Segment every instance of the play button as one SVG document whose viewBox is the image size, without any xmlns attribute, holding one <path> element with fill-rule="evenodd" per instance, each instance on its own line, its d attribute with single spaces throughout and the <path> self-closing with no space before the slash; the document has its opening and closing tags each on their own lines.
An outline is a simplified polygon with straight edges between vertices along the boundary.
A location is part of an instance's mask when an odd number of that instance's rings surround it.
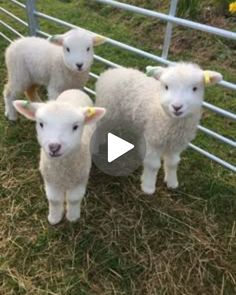
<svg viewBox="0 0 236 295">
<path fill-rule="evenodd" d="M 135 130 L 132 130 L 130 124 L 122 125 L 122 128 L 120 125 L 110 121 L 105 123 L 100 124 L 94 133 L 91 139 L 90 150 L 92 157 L 93 162 L 100 170 L 109 175 L 116 176 L 126 176 L 130 174 L 142 165 L 144 157 L 146 151 L 146 147 L 144 137 L 140 136 L 140 133 Z"/>
<path fill-rule="evenodd" d="M 119 137 L 111 133 L 108 133 L 108 162 L 110 163 L 112 162 L 121 156 L 128 152 L 134 148 L 134 145 Z"/>
</svg>

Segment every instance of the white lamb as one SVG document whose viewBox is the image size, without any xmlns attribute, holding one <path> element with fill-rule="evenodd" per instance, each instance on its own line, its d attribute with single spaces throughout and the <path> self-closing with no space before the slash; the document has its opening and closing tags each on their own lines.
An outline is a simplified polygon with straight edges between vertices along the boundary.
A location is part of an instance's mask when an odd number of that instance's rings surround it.
<svg viewBox="0 0 236 295">
<path fill-rule="evenodd" d="M 122 121 L 129 122 L 129 128 L 133 128 L 145 136 L 146 144 L 146 153 L 143 165 L 144 167 L 141 181 L 142 190 L 149 195 L 155 192 L 157 174 L 161 164 L 161 159 L 164 158 L 165 181 L 169 188 L 178 188 L 177 171 L 177 166 L 180 160 L 180 154 L 187 146 L 190 141 L 194 139 L 200 118 L 205 85 L 218 83 L 222 78 L 222 75 L 213 71 L 204 71 L 197 65 L 189 63 L 177 63 L 166 68 L 160 67 L 147 67 L 148 74 L 153 77 L 148 77 L 143 73 L 137 70 L 122 68 L 109 70 L 101 75 L 96 85 L 96 105 L 106 107 L 107 111 L 106 116 L 99 124 L 103 122 L 122 122 Z"/>
<path fill-rule="evenodd" d="M 67 90 L 60 95 L 56 101 L 50 101 L 46 103 L 40 103 L 17 100 L 13 102 L 15 109 L 29 119 L 36 121 L 37 138 L 41 148 L 40 169 L 44 182 L 46 194 L 49 204 L 49 211 L 48 220 L 51 225 L 56 224 L 61 221 L 64 211 L 64 199 L 66 195 L 67 210 L 66 217 L 69 221 L 76 221 L 80 216 L 80 205 L 85 193 L 91 165 L 90 144 L 90 139 L 95 127 L 95 122 L 102 118 L 105 113 L 105 108 L 94 108 L 91 100 L 86 94 L 79 90 Z"/>
<path fill-rule="evenodd" d="M 29 37 L 21 38 L 13 42 L 6 50 L 5 57 L 8 74 L 8 81 L 4 88 L 5 111 L 5 115 L 10 120 L 17 120 L 16 112 L 12 104 L 19 94 L 24 92 L 30 100 L 38 100 L 37 87 L 40 85 L 47 87 L 49 100 L 56 99 L 61 92 L 70 89 L 82 89 L 89 77 L 89 71 L 93 61 L 93 46 L 101 44 L 105 42 L 105 38 L 93 34 L 81 29 L 74 29 L 62 35 L 56 35 L 51 37 L 47 40 L 39 37 Z"/>
</svg>

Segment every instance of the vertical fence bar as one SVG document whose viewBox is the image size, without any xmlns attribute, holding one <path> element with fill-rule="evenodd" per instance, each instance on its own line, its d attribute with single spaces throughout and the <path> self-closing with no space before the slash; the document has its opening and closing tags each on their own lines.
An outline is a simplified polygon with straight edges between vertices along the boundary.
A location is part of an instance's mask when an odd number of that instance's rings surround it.
<svg viewBox="0 0 236 295">
<path fill-rule="evenodd" d="M 169 22 L 167 24 L 165 35 L 164 44 L 163 42 L 162 58 L 167 59 L 170 45 L 171 40 L 172 36 L 172 33 L 173 23 Z M 177 8 L 178 0 L 171 0 L 170 8 L 169 13 L 170 16 L 175 16 Z"/>
<path fill-rule="evenodd" d="M 38 0 L 27 0 L 26 5 L 26 11 L 28 20 L 29 28 L 29 35 L 34 36 L 36 36 L 37 32 L 37 31 L 39 28 L 38 22 L 36 17 L 34 13 L 36 9 L 36 1 Z"/>
</svg>

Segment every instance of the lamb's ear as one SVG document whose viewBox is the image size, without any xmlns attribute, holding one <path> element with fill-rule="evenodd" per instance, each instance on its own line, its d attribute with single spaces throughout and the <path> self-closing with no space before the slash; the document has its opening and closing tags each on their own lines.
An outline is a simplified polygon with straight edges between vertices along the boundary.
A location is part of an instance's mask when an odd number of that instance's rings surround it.
<svg viewBox="0 0 236 295">
<path fill-rule="evenodd" d="M 158 67 L 147 66 L 146 69 L 146 75 L 150 77 L 153 77 L 158 80 L 162 74 L 165 69 L 164 67 L 156 66 Z"/>
<path fill-rule="evenodd" d="M 15 100 L 13 103 L 14 106 L 16 110 L 28 119 L 35 121 L 35 114 L 38 109 L 46 103 L 30 103 L 29 101 L 23 100 Z"/>
<path fill-rule="evenodd" d="M 221 74 L 217 72 L 213 71 L 205 70 L 207 71 L 203 71 L 204 77 L 204 84 L 207 85 L 213 85 L 221 81 L 223 78 Z"/>
<path fill-rule="evenodd" d="M 85 107 L 87 108 L 83 108 L 83 112 L 85 117 L 85 121 L 84 119 L 85 124 L 88 124 L 96 122 L 102 118 L 105 114 L 106 113 L 106 109 L 105 108 L 97 107 Z"/>
<path fill-rule="evenodd" d="M 94 35 L 93 38 L 93 46 L 98 46 L 106 42 L 107 39 L 104 37 L 100 35 Z"/>
<path fill-rule="evenodd" d="M 62 35 L 53 35 L 48 38 L 48 41 L 56 45 L 61 46 L 63 45 L 64 39 L 64 34 L 60 34 Z"/>
<path fill-rule="evenodd" d="M 59 34 L 50 36 L 47 40 L 52 43 L 57 45 L 62 46 L 66 37 L 67 37 L 74 32 L 75 32 L 80 29 L 76 28 L 74 28 L 68 31 L 63 34 Z"/>
</svg>

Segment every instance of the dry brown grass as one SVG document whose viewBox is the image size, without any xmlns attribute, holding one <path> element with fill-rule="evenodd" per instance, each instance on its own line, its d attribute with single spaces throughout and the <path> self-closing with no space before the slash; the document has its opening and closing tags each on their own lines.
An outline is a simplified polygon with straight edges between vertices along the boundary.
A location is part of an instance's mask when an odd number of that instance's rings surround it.
<svg viewBox="0 0 236 295">
<path fill-rule="evenodd" d="M 27 151 L 32 144 L 26 140 L 32 136 L 28 132 L 21 135 L 26 144 L 20 142 L 13 146 L 5 147 L 4 156 L 1 160 L 1 178 L 3 193 L 1 197 L 1 239 L 0 243 L 1 259 L 1 287 L 2 294 L 131 294 L 139 295 L 170 294 L 234 294 L 236 285 L 236 276 L 235 269 L 236 229 L 234 221 L 223 229 L 215 213 L 208 208 L 209 202 L 200 196 L 188 194 L 184 191 L 168 192 L 160 181 L 158 194 L 152 197 L 148 197 L 140 193 L 138 172 L 127 178 L 107 177 L 93 166 L 87 196 L 83 204 L 82 216 L 79 223 L 72 225 L 65 221 L 55 227 L 49 226 L 46 220 L 47 206 L 40 177 L 37 170 L 37 157 L 28 155 Z M 32 125 L 24 121 L 17 128 L 26 128 L 32 132 Z"/>
</svg>

